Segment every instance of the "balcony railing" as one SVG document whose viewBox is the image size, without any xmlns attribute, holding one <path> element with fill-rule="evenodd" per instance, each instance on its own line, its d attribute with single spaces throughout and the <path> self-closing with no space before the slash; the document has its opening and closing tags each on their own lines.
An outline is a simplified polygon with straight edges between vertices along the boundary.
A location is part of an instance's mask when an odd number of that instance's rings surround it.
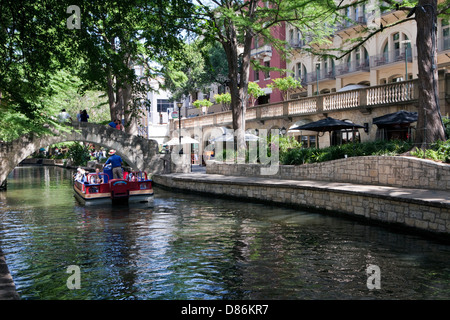
<svg viewBox="0 0 450 320">
<path fill-rule="evenodd" d="M 305 46 L 305 41 L 297 39 L 295 40 L 289 40 L 289 46 L 292 48 L 303 48 L 301 47 Z"/>
<path fill-rule="evenodd" d="M 411 103 L 417 101 L 417 80 L 399 82 L 347 91 L 302 98 L 273 104 L 268 104 L 247 108 L 246 113 L 246 121 L 262 121 L 272 119 L 331 112 L 355 109 L 363 109 L 400 103 Z M 231 111 L 226 111 L 192 118 L 182 119 L 182 128 L 188 128 L 226 125 L 232 123 L 232 116 Z M 172 120 L 171 124 L 173 128 L 178 128 L 178 120 Z"/>
<path fill-rule="evenodd" d="M 306 78 L 306 82 L 309 83 L 313 83 L 317 81 L 318 79 L 319 81 L 326 80 L 334 80 L 335 78 L 335 68 L 331 68 L 331 69 L 322 70 L 307 73 Z"/>
<path fill-rule="evenodd" d="M 412 52 L 411 48 L 408 48 L 406 54 L 404 49 L 400 49 L 387 52 L 384 53 L 379 55 L 372 56 L 370 59 L 371 67 L 377 67 L 382 66 L 393 63 L 400 62 L 405 62 L 406 59 L 408 62 L 412 62 Z"/>
<path fill-rule="evenodd" d="M 364 61 L 352 61 L 349 63 L 344 63 L 337 67 L 337 71 L 336 76 L 340 76 L 351 73 L 358 72 L 369 72 L 370 68 L 369 59 L 368 59 Z"/>
<path fill-rule="evenodd" d="M 272 56 L 272 46 L 268 45 L 263 45 L 263 46 L 256 48 L 252 49 L 250 54 L 251 54 L 252 58 L 254 56 L 258 57 L 268 56 Z"/>
</svg>

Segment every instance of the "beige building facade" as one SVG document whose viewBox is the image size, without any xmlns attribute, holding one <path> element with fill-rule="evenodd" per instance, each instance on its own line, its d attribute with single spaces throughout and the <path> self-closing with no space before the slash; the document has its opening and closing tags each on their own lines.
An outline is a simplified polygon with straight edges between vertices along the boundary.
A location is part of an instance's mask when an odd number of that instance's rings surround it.
<svg viewBox="0 0 450 320">
<path fill-rule="evenodd" d="M 249 133 L 256 133 L 262 129 L 279 129 L 302 142 L 305 147 L 324 147 L 356 140 L 363 141 L 372 141 L 385 135 L 373 122 L 374 118 L 402 110 L 417 112 L 417 90 L 418 66 L 416 37 L 417 33 L 417 26 L 414 20 L 390 26 L 404 19 L 409 12 L 398 11 L 379 12 L 374 1 L 369 3 L 350 6 L 344 13 L 349 19 L 337 26 L 328 49 L 338 48 L 346 50 L 351 48 L 350 40 L 360 37 L 363 28 L 384 26 L 384 30 L 376 34 L 357 48 L 344 56 L 337 49 L 333 53 L 341 59 L 324 59 L 305 50 L 309 46 L 307 37 L 291 26 L 287 24 L 285 38 L 292 52 L 286 62 L 286 68 L 298 80 L 302 82 L 302 89 L 290 95 L 289 100 L 278 103 L 248 107 L 246 113 L 246 128 Z M 450 113 L 450 23 L 447 19 L 437 18 L 437 50 L 439 94 L 440 113 L 445 116 Z M 297 126 L 325 118 L 330 117 L 366 126 L 365 128 L 350 132 L 319 133 L 291 130 Z M 231 112 L 218 112 L 183 120 L 182 127 L 188 130 L 196 128 L 198 137 L 198 129 L 202 128 L 204 133 L 210 132 L 212 127 L 232 128 Z M 414 122 L 403 136 L 412 139 L 414 134 Z M 171 124 L 173 128 L 179 127 L 177 121 Z M 344 3 L 351 3 L 356 1 L 344 1 Z M 210 137 L 205 133 L 203 139 Z"/>
</svg>

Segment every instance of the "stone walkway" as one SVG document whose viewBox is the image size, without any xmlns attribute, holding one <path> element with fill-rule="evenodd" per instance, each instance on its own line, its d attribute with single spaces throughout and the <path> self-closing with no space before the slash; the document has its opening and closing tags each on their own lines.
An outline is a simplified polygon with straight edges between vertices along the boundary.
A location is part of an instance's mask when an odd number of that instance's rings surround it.
<svg viewBox="0 0 450 320">
<path fill-rule="evenodd" d="M 450 206 L 450 192 L 437 190 L 425 189 L 404 188 L 374 185 L 368 185 L 347 183 L 304 180 L 296 180 L 274 179 L 257 177 L 235 176 L 229 176 L 213 174 L 206 174 L 206 167 L 196 166 L 192 166 L 192 173 L 176 174 L 168 174 L 175 179 L 194 182 L 196 181 L 222 183 L 226 184 L 263 185 L 302 188 L 317 188 L 332 191 L 371 194 L 375 196 L 396 198 L 411 201 L 427 202 L 444 206 Z"/>
</svg>

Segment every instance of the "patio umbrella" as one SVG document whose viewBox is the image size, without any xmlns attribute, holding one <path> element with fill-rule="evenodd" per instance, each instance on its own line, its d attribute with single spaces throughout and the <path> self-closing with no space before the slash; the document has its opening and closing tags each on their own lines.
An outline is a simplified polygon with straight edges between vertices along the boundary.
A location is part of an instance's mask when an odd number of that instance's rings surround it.
<svg viewBox="0 0 450 320">
<path fill-rule="evenodd" d="M 297 127 L 290 129 L 293 130 L 307 130 L 321 132 L 339 130 L 343 129 L 358 128 L 363 128 L 363 126 L 349 122 L 336 119 L 329 117 L 313 122 Z"/>
<path fill-rule="evenodd" d="M 408 124 L 414 122 L 416 122 L 418 118 L 418 113 L 416 112 L 410 112 L 402 110 L 397 112 L 389 114 L 384 115 L 373 119 L 373 124 L 375 124 L 379 127 L 385 126 L 387 125 L 404 124 Z"/>
<path fill-rule="evenodd" d="M 337 130 L 348 129 L 360 128 L 364 128 L 363 126 L 349 122 L 336 119 L 330 117 L 326 117 L 328 118 L 323 119 L 303 125 L 298 127 L 292 128 L 292 130 L 306 130 L 320 132 L 329 132 Z M 330 135 L 330 146 L 331 144 L 331 133 Z"/>
<path fill-rule="evenodd" d="M 182 145 L 187 144 L 196 144 L 200 142 L 196 140 L 189 137 L 181 137 L 181 143 Z M 178 145 L 180 144 L 178 136 L 177 138 L 173 138 L 164 144 L 169 146 Z"/>
<path fill-rule="evenodd" d="M 217 137 L 211 140 L 211 142 L 226 141 L 234 141 L 234 136 L 231 134 L 227 133 Z M 259 140 L 259 137 L 255 135 L 248 133 L 246 133 L 245 136 L 245 141 L 255 141 Z"/>
</svg>

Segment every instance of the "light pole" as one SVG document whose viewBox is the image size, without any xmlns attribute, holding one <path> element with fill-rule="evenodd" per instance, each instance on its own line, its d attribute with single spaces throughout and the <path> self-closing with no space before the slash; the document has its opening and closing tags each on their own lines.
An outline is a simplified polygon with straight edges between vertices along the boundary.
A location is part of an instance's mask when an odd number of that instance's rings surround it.
<svg viewBox="0 0 450 320">
<path fill-rule="evenodd" d="M 320 63 L 316 63 L 316 79 L 317 85 L 316 83 L 317 89 L 317 95 L 319 95 L 319 75 L 320 67 Z"/>
<path fill-rule="evenodd" d="M 408 79 L 408 44 L 411 43 L 411 40 L 405 40 L 401 42 L 405 45 L 405 81 L 409 80 Z"/>
<path fill-rule="evenodd" d="M 177 102 L 178 111 L 178 115 L 179 131 L 179 152 L 182 153 L 181 144 L 181 112 L 182 102 Z"/>
</svg>

